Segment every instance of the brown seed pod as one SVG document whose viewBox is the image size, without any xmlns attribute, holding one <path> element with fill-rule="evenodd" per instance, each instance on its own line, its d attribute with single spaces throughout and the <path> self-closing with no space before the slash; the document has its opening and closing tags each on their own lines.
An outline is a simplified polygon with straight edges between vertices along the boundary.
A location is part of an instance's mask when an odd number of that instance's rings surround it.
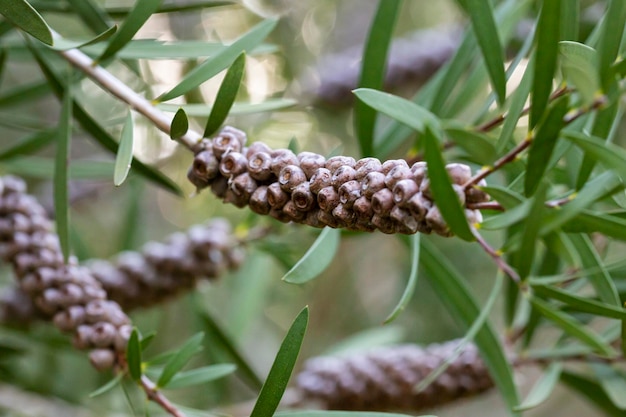
<svg viewBox="0 0 626 417">
<path fill-rule="evenodd" d="M 298 209 L 295 204 L 292 200 L 288 200 L 282 208 L 283 213 L 285 213 L 290 219 L 294 221 L 298 221 L 303 219 L 306 217 L 306 213 L 302 211 L 298 210 Z"/>
<path fill-rule="evenodd" d="M 247 139 L 245 133 L 239 130 L 226 125 L 212 141 L 212 149 L 214 153 L 218 158 L 223 156 L 225 154 L 232 152 L 240 152 L 243 148 Z"/>
<path fill-rule="evenodd" d="M 331 171 L 331 174 L 340 167 L 343 166 L 348 166 L 352 168 L 355 166 L 356 162 L 354 158 L 347 156 L 335 156 L 328 159 L 325 164 L 325 167 Z"/>
<path fill-rule="evenodd" d="M 383 163 L 381 167 L 381 172 L 386 175 L 393 169 L 396 167 L 400 166 L 407 167 L 408 169 L 408 165 L 406 161 L 402 159 L 397 159 L 395 160 L 388 160 L 384 162 Z"/>
<path fill-rule="evenodd" d="M 240 198 L 247 203 L 249 201 L 250 197 L 257 187 L 256 181 L 250 176 L 248 172 L 244 172 L 233 179 L 231 183 L 231 189 L 236 196 Z"/>
<path fill-rule="evenodd" d="M 338 192 L 340 201 L 343 206 L 348 209 L 352 208 L 354 203 L 361 195 L 361 185 L 357 180 L 352 180 L 344 183 L 340 186 Z"/>
<path fill-rule="evenodd" d="M 219 174 L 219 162 L 212 151 L 205 150 L 195 155 L 193 163 L 188 172 L 188 178 L 197 188 L 204 188 L 208 186 L 211 180 Z"/>
<path fill-rule="evenodd" d="M 325 167 L 326 158 L 321 155 L 310 152 L 302 152 L 297 155 L 299 165 L 306 174 L 307 178 L 311 178 L 317 169 Z"/>
<path fill-rule="evenodd" d="M 404 165 L 396 165 L 389 171 L 385 177 L 385 184 L 388 188 L 393 190 L 397 182 L 406 179 L 413 179 L 413 173 L 409 167 Z"/>
<path fill-rule="evenodd" d="M 255 180 L 264 181 L 268 180 L 273 177 L 272 171 L 270 170 L 272 158 L 268 152 L 257 152 L 249 156 L 247 169 L 251 177 L 255 179 Z"/>
<path fill-rule="evenodd" d="M 458 163 L 453 163 L 446 165 L 446 169 L 451 180 L 453 184 L 461 185 L 465 184 L 470 179 L 472 175 L 470 167 L 466 165 Z"/>
<path fill-rule="evenodd" d="M 228 154 L 224 155 L 220 162 L 219 169 L 222 174 L 227 177 L 235 176 L 243 173 L 246 171 L 248 163 L 247 158 L 242 154 L 238 152 L 229 152 Z"/>
<path fill-rule="evenodd" d="M 303 170 L 299 166 L 295 165 L 286 165 L 280 172 L 278 179 L 278 182 L 283 190 L 283 191 L 287 192 L 291 192 L 300 184 L 304 182 L 309 182 Z"/>
<path fill-rule="evenodd" d="M 397 182 L 393 188 L 393 198 L 395 203 L 401 207 L 405 207 L 408 206 L 408 201 L 419 191 L 419 187 L 416 182 L 412 179 L 404 179 Z"/>
<path fill-rule="evenodd" d="M 246 148 L 245 152 L 243 152 L 248 159 L 251 159 L 254 154 L 261 152 L 269 154 L 273 151 L 271 149 L 269 146 L 262 142 L 256 141 L 258 142 L 253 142 L 250 146 Z"/>
<path fill-rule="evenodd" d="M 268 214 L 271 208 L 268 199 L 268 187 L 263 185 L 256 188 L 252 194 L 249 201 L 250 209 L 254 212 L 258 214 L 264 215 Z"/>
<path fill-rule="evenodd" d="M 310 190 L 315 194 L 319 193 L 320 190 L 326 187 L 331 185 L 332 173 L 326 168 L 318 168 L 310 178 L 309 185 L 310 183 Z"/>
<path fill-rule="evenodd" d="M 111 369 L 115 363 L 116 360 L 114 352 L 110 349 L 93 349 L 89 354 L 89 358 L 90 362 L 95 369 L 102 372 Z"/>
<path fill-rule="evenodd" d="M 317 195 L 317 201 L 318 205 L 323 211 L 330 212 L 339 204 L 339 196 L 335 188 L 331 186 L 327 186 L 320 190 Z"/>
<path fill-rule="evenodd" d="M 340 203 L 332 210 L 332 215 L 341 223 L 348 225 L 353 225 L 356 221 L 356 217 L 354 212 L 346 207 Z"/>
<path fill-rule="evenodd" d="M 466 192 L 466 201 L 469 203 L 479 203 L 489 201 L 489 195 L 485 192 L 476 187 L 482 187 L 487 185 L 486 181 L 483 178 L 476 186 L 469 188 Z"/>
<path fill-rule="evenodd" d="M 274 182 L 268 186 L 267 191 L 267 200 L 272 209 L 279 209 L 283 207 L 286 202 L 290 200 L 290 195 L 283 190 L 278 182 Z"/>
<path fill-rule="evenodd" d="M 402 208 L 397 205 L 392 208 L 390 214 L 390 218 L 397 222 L 401 227 L 402 233 L 413 234 L 417 232 L 419 228 L 419 224 L 418 220 L 414 217 L 410 211 Z"/>
<path fill-rule="evenodd" d="M 303 212 L 308 211 L 312 209 L 316 203 L 316 197 L 310 190 L 310 186 L 309 182 L 303 182 L 296 187 L 292 192 L 291 199 L 298 210 Z"/>
<path fill-rule="evenodd" d="M 411 197 L 407 202 L 406 207 L 419 219 L 425 219 L 426 214 L 433 204 L 431 200 L 427 199 L 423 196 L 421 192 L 418 192 Z"/>
<path fill-rule="evenodd" d="M 331 185 L 337 189 L 343 184 L 350 181 L 354 180 L 356 175 L 356 171 L 352 167 L 347 165 L 344 165 L 337 168 L 333 173 L 331 180 Z"/>
<path fill-rule="evenodd" d="M 367 219 L 369 220 L 374 213 L 371 204 L 370 200 L 365 197 L 366 196 L 362 196 L 355 200 L 353 205 L 353 209 L 357 215 L 361 219 Z"/>
<path fill-rule="evenodd" d="M 287 149 L 279 149 L 271 152 L 272 159 L 271 166 L 271 172 L 278 178 L 282 169 L 288 165 L 298 165 L 298 160 L 295 154 L 291 151 Z"/>
<path fill-rule="evenodd" d="M 383 188 L 377 192 L 371 197 L 372 207 L 374 213 L 385 216 L 389 214 L 390 211 L 394 205 L 394 200 L 392 191 L 387 188 Z"/>
<path fill-rule="evenodd" d="M 361 186 L 363 195 L 371 199 L 374 194 L 385 187 L 385 175 L 381 172 L 374 171 L 366 175 L 362 181 L 362 185 Z"/>
</svg>

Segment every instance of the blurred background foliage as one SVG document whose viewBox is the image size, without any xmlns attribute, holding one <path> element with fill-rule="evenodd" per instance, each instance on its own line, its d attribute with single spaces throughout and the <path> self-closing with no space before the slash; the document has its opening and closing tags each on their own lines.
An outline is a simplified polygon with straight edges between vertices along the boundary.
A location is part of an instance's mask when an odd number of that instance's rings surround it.
<svg viewBox="0 0 626 417">
<path fill-rule="evenodd" d="M 310 306 L 311 316 L 300 360 L 325 353 L 393 343 L 429 344 L 464 335 L 424 278 L 420 280 L 414 297 L 401 316 L 390 325 L 381 325 L 403 292 L 411 265 L 407 248 L 395 235 L 344 233 L 338 256 L 320 277 L 300 287 L 279 280 L 313 242 L 318 232 L 305 227 L 283 226 L 269 220 L 278 232 L 249 246 L 245 265 L 237 272 L 200 285 L 196 292 L 155 308 L 133 312 L 132 319 L 142 333 L 158 332 L 148 352 L 154 355 L 175 347 L 198 331 L 208 331 L 198 311 L 206 310 L 233 339 L 258 376 L 265 377 L 290 322 L 305 304 Z M 342 68 L 321 66 L 330 55 L 361 48 L 378 2 L 357 0 L 329 1 L 243 0 L 238 4 L 185 12 L 154 14 L 134 39 L 185 40 L 229 43 L 265 17 L 281 16 L 278 26 L 257 51 L 247 56 L 244 82 L 237 101 L 255 103 L 284 96 L 296 103 L 280 111 L 231 115 L 226 122 L 247 132 L 249 141 L 261 140 L 275 148 L 291 146 L 323 154 L 359 155 L 359 148 L 354 136 L 350 106 L 319 102 L 317 92 L 325 71 L 338 71 Z M 157 167 L 183 189 L 184 199 L 157 187 L 134 174 L 119 188 L 112 186 L 110 164 L 99 171 L 97 162 L 114 160 L 78 129 L 72 142 L 71 160 L 86 162 L 88 168 L 71 181 L 71 233 L 74 253 L 81 259 L 106 258 L 219 215 L 227 218 L 243 233 L 253 217 L 249 212 L 224 205 L 207 192 L 197 196 L 185 176 L 192 156 L 141 117 L 135 117 L 135 156 Z M 41 323 L 27 330 L 0 328 L 3 346 L 14 345 L 16 352 L 0 352 L 0 415 L 127 415 L 131 413 L 125 396 L 120 389 L 91 400 L 87 395 L 108 380 L 90 367 L 87 359 L 50 325 Z M 45 81 L 17 33 L 8 33 L 0 41 L 6 57 L 0 87 L 0 155 L 30 133 L 56 125 L 61 105 L 46 89 Z M 234 376 L 213 383 L 167 393 L 174 401 L 190 407 L 244 416 L 257 391 Z M 481 303 L 487 298 L 497 268 L 478 246 L 454 239 L 426 236 L 464 276 Z M 468 20 L 454 1 L 404 1 L 393 37 L 404 37 L 421 28 L 449 33 L 450 28 L 463 28 Z M 138 60 L 141 77 L 119 61 L 108 69 L 134 89 L 155 97 L 176 85 L 198 60 Z M 54 146 L 46 146 L 33 155 L 0 158 L 0 171 L 24 176 L 30 189 L 53 212 L 51 176 Z M 119 136 L 128 108 L 88 80 L 75 91 L 80 102 L 105 125 L 114 138 Z M 95 29 L 72 13 L 71 3 L 59 0 L 32 0 L 32 4 L 64 38 L 89 38 Z M 558 388 L 550 400 L 527 416 L 589 416 L 598 414 L 573 393 Z M 508 412 L 496 392 L 436 411 L 439 416 L 475 415 L 506 416 Z M 211 103 L 220 85 L 223 73 L 182 97 L 188 103 Z M 193 361 L 190 368 L 225 360 L 208 337 L 204 352 Z M 131 0 L 96 0 L 116 19 L 122 19 Z M 522 392 L 526 392 L 538 375 L 534 369 L 524 369 L 516 374 Z M 588 22 L 597 17 L 605 2 L 581 1 Z M 410 82 L 393 88 L 394 93 L 410 98 L 420 83 Z M 476 91 L 476 103 L 483 103 L 489 88 L 484 77 Z M 497 305 L 491 319 L 502 330 L 503 310 Z M 127 389 L 139 411 L 143 406 L 142 393 Z M 470 105 L 456 119 L 468 123 L 474 122 Z M 193 128 L 201 131 L 205 118 L 189 116 Z M 2 271 L 2 285 L 9 285 L 13 278 L 9 269 Z M 496 246 L 502 237 L 500 232 L 484 233 Z M 522 23 L 512 30 L 528 33 Z M 531 23 L 537 9 L 527 12 Z M 619 258 L 622 248 L 611 247 Z M 394 156 L 399 157 L 407 150 L 401 148 Z M 182 2 L 166 1 L 167 6 Z M 447 159 L 455 160 L 454 150 Z M 358 55 L 353 65 L 359 67 Z"/>
</svg>

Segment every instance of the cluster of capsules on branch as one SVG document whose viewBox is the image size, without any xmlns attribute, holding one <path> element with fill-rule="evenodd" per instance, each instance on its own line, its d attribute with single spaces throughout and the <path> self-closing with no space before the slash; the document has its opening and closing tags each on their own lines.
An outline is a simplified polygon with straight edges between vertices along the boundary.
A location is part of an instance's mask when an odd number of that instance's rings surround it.
<svg viewBox="0 0 626 417">
<path fill-rule="evenodd" d="M 149 242 L 138 252 L 129 251 L 119 254 L 113 262 L 101 260 L 92 260 L 87 266 L 106 291 L 110 299 L 116 301 L 127 311 L 139 307 L 145 307 L 157 304 L 183 291 L 189 290 L 195 287 L 199 279 L 214 279 L 239 266 L 244 258 L 242 246 L 232 233 L 230 223 L 224 219 L 213 219 L 205 224 L 192 226 L 186 233 L 178 232 L 171 235 L 163 242 Z"/>
<path fill-rule="evenodd" d="M 21 179 L 11 176 L 0 177 L 0 258 L 12 265 L 19 284 L 19 291 L 14 293 L 19 298 L 32 300 L 37 314 L 52 321 L 60 330 L 74 334 L 73 344 L 80 349 L 90 349 L 89 359 L 97 369 L 102 370 L 112 367 L 123 353 L 132 330 L 129 319 L 117 303 L 107 299 L 107 293 L 89 269 L 78 265 L 72 260 L 66 264 L 61 251 L 58 236 L 52 232 L 52 225 L 44 209 L 33 196 L 26 194 L 26 185 Z M 22 313 L 29 312 L 27 307 Z"/>
<path fill-rule="evenodd" d="M 337 156 L 328 158 L 311 152 L 302 152 L 297 155 L 286 149 L 273 150 L 260 141 L 246 146 L 246 133 L 226 126 L 215 138 L 202 140 L 197 146 L 193 163 L 188 172 L 188 178 L 199 190 L 208 187 L 220 198 L 239 207 L 249 206 L 256 213 L 271 216 L 283 222 L 294 222 L 316 227 L 328 227 L 370 232 L 376 229 L 388 234 L 397 233 L 409 234 L 434 232 L 443 236 L 452 235 L 432 197 L 426 163 L 418 162 L 410 166 L 402 159 L 382 162 L 375 158 L 364 158 L 357 161 L 353 157 Z M 487 201 L 488 196 L 478 188 L 462 186 L 472 177 L 470 166 L 453 162 L 446 167 L 460 202 L 465 208 L 469 204 Z M 480 222 L 482 217 L 479 211 L 466 208 L 465 213 L 470 223 Z"/>
<path fill-rule="evenodd" d="M 493 383 L 475 345 L 469 343 L 449 365 L 447 369 L 422 391 L 417 391 L 416 387 L 434 370 L 452 355 L 459 344 L 459 339 L 441 344 L 435 344 L 422 348 L 415 345 L 404 345 L 378 348 L 368 352 L 348 356 L 318 357 L 308 360 L 296 379 L 297 403 L 302 404 L 313 405 L 324 409 L 373 411 L 378 410 L 408 410 L 415 411 L 442 405 L 461 398 L 479 394 L 493 387 Z"/>
</svg>

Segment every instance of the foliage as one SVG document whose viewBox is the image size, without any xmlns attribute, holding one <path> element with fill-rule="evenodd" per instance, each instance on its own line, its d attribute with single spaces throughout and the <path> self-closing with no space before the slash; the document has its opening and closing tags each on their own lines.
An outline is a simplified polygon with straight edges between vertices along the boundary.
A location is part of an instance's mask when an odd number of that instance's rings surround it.
<svg viewBox="0 0 626 417">
<path fill-rule="evenodd" d="M 33 186 L 52 183 L 55 226 L 66 262 L 107 256 L 137 246 L 136 242 L 219 215 L 237 224 L 236 234 L 248 251 L 243 268 L 212 287 L 202 285 L 185 299 L 133 315 L 135 327 L 113 376 L 97 376 L 66 342 L 43 324 L 24 329 L 0 328 L 0 353 L 18 357 L 14 364 L 0 359 L 0 380 L 47 398 L 57 396 L 73 403 L 84 403 L 90 391 L 97 398 L 80 407 L 113 411 L 125 397 L 134 411 L 142 395 L 172 415 L 208 415 L 258 396 L 255 407 L 240 414 L 270 417 L 288 396 L 290 376 L 299 365 L 298 356 L 312 356 L 346 342 L 350 333 L 367 333 L 384 321 L 406 329 L 402 341 L 427 343 L 464 334 L 462 345 L 475 343 L 510 415 L 518 416 L 551 400 L 560 384 L 585 397 L 596 412 L 622 416 L 626 407 L 621 391 L 626 381 L 620 365 L 626 352 L 625 269 L 621 256 L 626 238 L 626 153 L 623 135 L 626 3 L 622 1 L 462 0 L 441 7 L 468 24 L 453 55 L 412 97 L 407 90 L 385 92 L 385 70 L 393 77 L 394 67 L 385 65 L 393 51 L 393 40 L 413 27 L 411 2 L 381 0 L 370 13 L 359 76 L 354 86 L 353 126 L 348 112 L 290 98 L 306 86 L 298 77 L 299 65 L 324 39 L 323 13 L 339 13 L 334 4 L 274 6 L 258 2 L 201 1 L 186 3 L 141 0 L 114 7 L 90 0 L 9 0 L 0 7 L 0 131 L 4 137 L 0 161 L 2 173 L 23 175 Z M 184 177 L 202 138 L 215 135 L 226 124 L 232 124 L 274 147 L 314 151 L 328 157 L 339 155 L 427 162 L 429 190 L 453 239 L 421 235 L 392 237 L 326 228 L 316 235 L 303 226 L 284 225 L 264 215 L 219 204 L 211 193 L 184 199 L 195 191 Z M 450 162 L 469 163 L 475 174 L 462 185 L 451 180 L 445 166 Z M 514 374 L 531 365 L 541 365 L 542 375 L 522 390 Z M 332 412 L 280 411 L 275 415 L 379 416 L 395 414 Z M 459 201 L 460 192 L 487 192 L 492 201 L 476 203 Z M 460 348 L 415 389 L 422 390 L 460 354 Z M 181 71 L 162 82 L 164 59 Z M 174 41 L 146 38 L 168 26 Z M 208 28 L 212 41 L 201 41 L 193 26 Z M 534 27 L 521 41 L 511 27 Z M 368 344 L 381 345 L 386 339 L 375 332 Z M 480 209 L 482 221 L 474 222 L 467 211 Z M 11 287 L 11 271 L 2 280 Z M 287 82 L 296 86 L 284 95 Z M 29 362 L 24 373 L 15 370 Z"/>
</svg>

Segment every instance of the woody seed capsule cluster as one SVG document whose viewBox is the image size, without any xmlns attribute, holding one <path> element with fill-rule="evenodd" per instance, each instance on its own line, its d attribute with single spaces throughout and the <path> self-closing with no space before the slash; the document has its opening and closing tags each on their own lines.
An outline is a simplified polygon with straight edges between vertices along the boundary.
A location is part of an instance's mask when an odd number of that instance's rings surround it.
<svg viewBox="0 0 626 417">
<path fill-rule="evenodd" d="M 446 343 L 430 345 L 425 348 L 409 345 L 379 348 L 368 353 L 354 355 L 346 357 L 319 357 L 308 360 L 296 379 L 296 389 L 300 396 L 299 403 L 312 403 L 322 408 L 327 409 L 371 411 L 376 410 L 409 410 L 414 411 L 437 406 L 462 398 L 482 393 L 492 387 L 493 383 L 475 345 L 467 345 L 462 352 L 450 365 L 445 372 L 435 379 L 427 388 L 420 392 L 416 392 L 415 387 L 432 371 L 452 355 L 459 342 L 455 340 Z"/>
<path fill-rule="evenodd" d="M 53 322 L 62 331 L 74 334 L 74 345 L 80 349 L 90 349 L 90 361 L 99 370 L 107 369 L 114 365 L 118 354 L 123 353 L 131 330 L 130 321 L 117 303 L 107 300 L 107 293 L 89 270 L 74 263 L 64 264 L 58 238 L 52 231 L 52 226 L 43 208 L 33 196 L 25 194 L 26 186 L 22 180 L 12 176 L 0 177 L 0 257 L 13 266 L 22 293 L 28 295 L 39 313 Z"/>
<path fill-rule="evenodd" d="M 200 278 L 213 279 L 240 265 L 243 260 L 242 248 L 232 234 L 230 225 L 225 219 L 214 219 L 205 224 L 193 226 L 187 233 L 178 232 L 172 235 L 164 242 L 149 242 L 138 252 L 123 252 L 112 262 L 97 260 L 89 262 L 88 268 L 106 291 L 110 299 L 116 301 L 127 311 L 139 307 L 144 307 L 157 304 L 195 286 Z"/>
<path fill-rule="evenodd" d="M 246 147 L 246 134 L 232 127 L 225 127 L 215 138 L 202 140 L 197 147 L 193 163 L 188 172 L 188 179 L 199 189 L 210 187 L 212 192 L 225 202 L 241 207 L 249 206 L 256 213 L 271 216 L 283 222 L 294 222 L 316 227 L 327 226 L 361 231 L 410 234 L 434 232 L 443 236 L 451 236 L 450 231 L 432 197 L 426 164 L 420 161 L 409 167 L 405 160 L 390 160 L 382 162 L 375 158 L 365 158 L 357 161 L 352 157 L 338 156 L 329 158 L 310 152 L 302 152 L 297 155 L 286 149 L 273 150 L 260 141 Z M 446 166 L 461 204 L 484 202 L 489 198 L 485 193 L 474 187 L 464 191 L 463 185 L 471 178 L 471 168 L 466 165 L 454 163 Z M 466 209 L 465 213 L 471 224 L 482 220 L 479 210 Z"/>
</svg>

